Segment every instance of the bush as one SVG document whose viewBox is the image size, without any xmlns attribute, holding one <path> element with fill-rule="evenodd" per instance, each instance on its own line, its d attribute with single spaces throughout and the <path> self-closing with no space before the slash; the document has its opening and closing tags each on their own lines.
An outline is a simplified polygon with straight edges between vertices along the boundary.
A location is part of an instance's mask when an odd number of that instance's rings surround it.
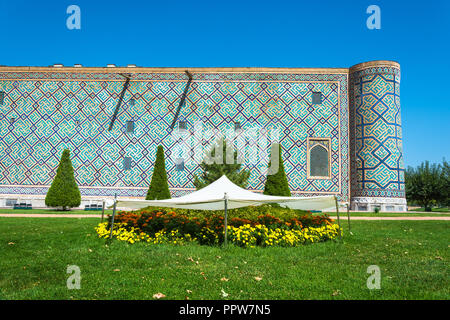
<svg viewBox="0 0 450 320">
<path fill-rule="evenodd" d="M 293 230 L 277 228 L 271 229 L 263 225 L 257 225 L 254 227 L 247 225 L 238 228 L 230 227 L 229 238 L 230 242 L 242 247 L 269 246 L 286 246 L 284 247 L 296 246 L 309 243 L 322 242 L 328 240 L 337 238 L 339 234 L 339 228 L 336 224 L 317 227 L 306 228 L 302 230 Z"/>
<path fill-rule="evenodd" d="M 146 200 L 155 200 L 170 199 L 171 197 L 168 185 L 167 174 L 166 172 L 163 147 L 161 145 L 157 147 L 157 152 L 154 169 L 149 189 L 147 193 Z"/>
<path fill-rule="evenodd" d="M 282 159 L 281 144 L 272 144 L 272 151 L 278 149 L 279 156 L 278 160 L 279 163 L 278 168 L 272 168 L 272 161 L 269 162 L 269 170 L 268 174 L 264 190 L 264 194 L 268 195 L 281 196 L 285 196 L 290 197 L 291 193 L 289 187 L 287 178 L 285 173 L 283 161 Z"/>
<path fill-rule="evenodd" d="M 74 172 L 70 158 L 70 151 L 66 148 L 62 154 L 57 170 L 56 175 L 47 193 L 45 200 L 46 207 L 62 207 L 62 210 L 66 210 L 73 207 L 78 207 L 81 202 L 81 195 L 74 176 Z"/>
<path fill-rule="evenodd" d="M 182 235 L 173 241 L 180 241 L 181 238 L 196 241 L 201 244 L 221 244 L 224 240 L 224 216 L 216 214 L 201 217 L 187 216 L 179 212 L 159 210 L 147 210 L 139 212 L 130 212 L 120 211 L 115 217 L 115 225 L 125 228 L 126 232 L 120 232 L 121 236 L 128 239 L 129 237 L 127 232 L 138 232 L 147 235 L 149 239 L 155 239 L 163 235 Z M 333 220 L 326 215 L 316 216 L 312 216 L 311 214 L 301 215 L 287 219 L 279 218 L 269 214 L 265 214 L 252 219 L 248 219 L 236 217 L 231 217 L 228 221 L 229 228 L 242 228 L 262 226 L 270 230 L 295 230 L 300 231 L 306 228 L 317 228 L 332 225 Z M 110 229 L 111 216 L 105 226 L 106 229 Z"/>
<path fill-rule="evenodd" d="M 277 228 L 270 229 L 263 225 L 259 224 L 255 226 L 247 224 L 239 227 L 228 226 L 228 241 L 233 244 L 242 247 L 269 246 L 296 246 L 336 239 L 341 232 L 337 224 L 293 230 Z M 184 244 L 190 242 L 197 242 L 201 244 L 217 244 L 222 243 L 218 235 L 212 230 L 208 228 L 202 228 L 200 238 L 196 238 L 189 234 L 183 234 L 177 229 L 170 231 L 164 229 L 152 235 L 150 235 L 134 227 L 130 227 L 124 223 L 118 223 L 116 227 L 113 231 L 113 236 L 119 240 L 131 243 L 140 242 L 144 242 L 156 244 L 166 243 L 175 244 Z M 100 238 L 109 238 L 110 231 L 107 227 L 107 222 L 99 224 L 95 229 Z"/>
<path fill-rule="evenodd" d="M 289 219 L 304 215 L 311 215 L 310 211 L 296 210 L 279 206 L 265 205 L 260 206 L 251 206 L 235 209 L 229 209 L 227 212 L 229 218 L 237 218 L 251 220 L 256 220 L 260 216 L 269 214 L 280 219 L 288 220 Z M 189 217 L 195 217 L 202 218 L 211 217 L 215 215 L 223 215 L 223 211 L 199 210 L 185 209 L 181 209 L 177 208 L 175 209 L 159 207 L 148 207 L 141 210 L 140 212 L 145 211 L 152 211 L 156 210 L 165 211 L 173 211 L 178 214 L 183 215 Z"/>
</svg>

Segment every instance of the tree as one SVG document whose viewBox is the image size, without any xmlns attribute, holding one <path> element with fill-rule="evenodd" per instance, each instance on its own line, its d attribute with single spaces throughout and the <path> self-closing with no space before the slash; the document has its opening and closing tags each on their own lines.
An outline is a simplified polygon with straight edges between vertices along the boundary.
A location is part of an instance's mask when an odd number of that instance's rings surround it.
<svg viewBox="0 0 450 320">
<path fill-rule="evenodd" d="M 450 206 L 450 166 L 449 162 L 444 159 L 442 165 L 442 178 L 441 176 L 443 187 L 443 198 L 440 202 L 442 206 Z"/>
<path fill-rule="evenodd" d="M 56 175 L 47 193 L 45 200 L 46 207 L 62 207 L 62 210 L 66 210 L 73 207 L 78 207 L 81 202 L 81 195 L 74 176 L 74 172 L 70 156 L 70 151 L 66 148 L 62 154 L 57 170 Z"/>
<path fill-rule="evenodd" d="M 275 142 L 272 146 L 271 159 L 269 162 L 269 167 L 268 174 L 264 190 L 264 194 L 268 195 L 281 196 L 291 196 L 291 194 L 286 175 L 282 158 L 281 145 Z M 272 168 L 272 158 L 275 152 L 278 152 L 278 167 L 275 163 Z"/>
<path fill-rule="evenodd" d="M 444 191 L 445 187 L 443 177 L 442 166 L 438 164 L 431 164 L 427 161 L 426 161 L 416 168 L 408 167 L 405 173 L 405 182 L 406 196 L 407 200 L 425 207 L 425 211 L 431 211 L 432 206 L 437 203 L 444 201 L 446 196 Z"/>
<path fill-rule="evenodd" d="M 155 200 L 170 199 L 171 197 L 168 184 L 167 175 L 165 167 L 164 151 L 162 145 L 157 147 L 157 152 L 154 169 L 149 189 L 147 193 L 146 200 Z"/>
<path fill-rule="evenodd" d="M 229 146 L 228 157 L 227 156 L 227 141 L 223 138 L 218 140 L 212 148 L 210 153 L 211 157 L 201 163 L 200 166 L 203 172 L 200 176 L 194 175 L 194 185 L 198 190 L 210 184 L 218 179 L 223 175 L 226 175 L 228 179 L 240 187 L 245 188 L 247 185 L 250 174 L 250 170 L 241 170 L 241 164 L 238 160 L 238 153 L 234 150 L 232 146 Z M 216 150 L 222 150 L 222 153 L 216 155 Z"/>
</svg>

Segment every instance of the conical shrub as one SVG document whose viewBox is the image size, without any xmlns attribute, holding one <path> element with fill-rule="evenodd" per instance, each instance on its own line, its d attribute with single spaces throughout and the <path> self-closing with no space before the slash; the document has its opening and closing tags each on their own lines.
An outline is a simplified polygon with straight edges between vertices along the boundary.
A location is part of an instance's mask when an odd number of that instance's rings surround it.
<svg viewBox="0 0 450 320">
<path fill-rule="evenodd" d="M 269 170 L 272 169 L 273 171 L 268 173 L 268 174 L 264 190 L 264 194 L 268 195 L 281 196 L 292 196 L 289 187 L 288 182 L 285 171 L 282 157 L 281 144 L 277 144 L 273 143 L 272 146 L 272 151 L 277 149 L 273 149 L 278 147 L 279 159 L 279 163 L 278 168 L 272 168 L 272 160 L 269 161 Z"/>
<path fill-rule="evenodd" d="M 78 207 L 81 202 L 81 195 L 74 176 L 74 172 L 70 156 L 70 151 L 66 148 L 62 154 L 55 177 L 47 193 L 45 200 L 46 207 L 61 207 L 63 211 L 73 207 Z"/>
<path fill-rule="evenodd" d="M 157 152 L 154 169 L 149 189 L 147 193 L 146 200 L 155 200 L 170 199 L 171 197 L 168 184 L 167 175 L 165 167 L 164 151 L 161 145 L 157 147 Z"/>
</svg>

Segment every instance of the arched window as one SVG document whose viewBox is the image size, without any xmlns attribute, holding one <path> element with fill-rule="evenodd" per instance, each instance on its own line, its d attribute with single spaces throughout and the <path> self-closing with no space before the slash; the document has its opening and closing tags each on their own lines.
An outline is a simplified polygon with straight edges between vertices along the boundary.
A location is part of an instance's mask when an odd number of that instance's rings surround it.
<svg viewBox="0 0 450 320">
<path fill-rule="evenodd" d="M 330 178 L 330 138 L 312 138 L 308 140 L 308 178 Z"/>
</svg>

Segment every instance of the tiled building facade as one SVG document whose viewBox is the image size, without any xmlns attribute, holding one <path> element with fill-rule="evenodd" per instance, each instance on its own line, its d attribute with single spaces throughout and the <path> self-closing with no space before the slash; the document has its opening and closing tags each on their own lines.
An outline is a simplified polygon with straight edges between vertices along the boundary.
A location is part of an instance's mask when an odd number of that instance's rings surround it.
<svg viewBox="0 0 450 320">
<path fill-rule="evenodd" d="M 26 199 L 40 206 L 54 176 L 63 148 L 70 149 L 76 178 L 84 201 L 109 198 L 115 194 L 123 198 L 144 197 L 149 186 L 158 144 L 164 146 L 170 189 L 174 197 L 194 190 L 193 176 L 199 173 L 199 150 L 209 150 L 213 141 L 212 131 L 234 139 L 235 148 L 242 152 L 244 168 L 251 170 L 248 189 L 260 191 L 264 188 L 270 143 L 276 141 L 282 146 L 284 164 L 292 194 L 296 196 L 306 196 L 332 194 L 358 210 L 372 210 L 375 205 L 386 211 L 406 210 L 402 151 L 399 91 L 400 71 L 398 63 L 387 61 L 374 61 L 349 68 L 305 69 L 250 68 L 190 68 L 191 82 L 184 68 L 166 68 L 115 67 L 107 68 L 59 67 L 0 67 L 0 207 Z M 179 106 L 184 95 L 186 101 Z"/>
</svg>

